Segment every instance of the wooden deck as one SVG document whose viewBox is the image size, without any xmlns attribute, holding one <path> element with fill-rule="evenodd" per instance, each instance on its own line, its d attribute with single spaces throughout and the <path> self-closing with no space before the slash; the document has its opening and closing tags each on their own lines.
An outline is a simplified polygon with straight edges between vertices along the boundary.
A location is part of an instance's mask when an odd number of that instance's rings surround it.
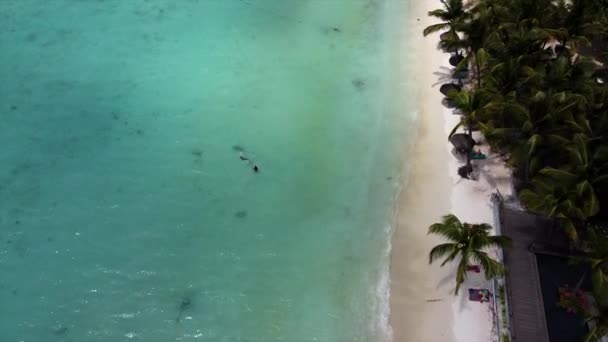
<svg viewBox="0 0 608 342">
<path fill-rule="evenodd" d="M 507 295 L 509 303 L 512 339 L 516 342 L 549 342 L 548 333 L 537 265 L 535 255 L 528 249 L 532 242 L 542 241 L 546 240 L 546 232 L 547 222 L 543 222 L 538 218 L 520 211 L 507 208 L 502 208 L 501 213 L 502 234 L 512 238 L 512 247 L 504 249 L 504 257 L 507 270 Z"/>
</svg>

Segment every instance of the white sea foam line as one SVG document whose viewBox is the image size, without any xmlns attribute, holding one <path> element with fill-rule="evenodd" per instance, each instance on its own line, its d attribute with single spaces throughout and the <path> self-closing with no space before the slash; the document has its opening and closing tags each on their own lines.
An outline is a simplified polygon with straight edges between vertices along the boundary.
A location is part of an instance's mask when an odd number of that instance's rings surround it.
<svg viewBox="0 0 608 342">
<path fill-rule="evenodd" d="M 377 321 L 376 325 L 379 331 L 378 338 L 380 342 L 393 342 L 394 338 L 393 329 L 390 323 L 390 315 L 391 311 L 390 300 L 391 281 L 390 274 L 390 267 L 392 247 L 392 241 L 396 225 L 399 212 L 399 199 L 402 193 L 407 187 L 409 180 L 410 164 L 406 163 L 407 159 L 407 153 L 400 162 L 399 176 L 395 185 L 395 190 L 393 194 L 390 223 L 385 228 L 385 248 L 381 258 L 380 273 L 376 289 L 376 297 L 378 301 L 377 317 Z M 418 126 L 419 114 L 415 104 L 410 103 L 408 107 L 411 107 L 407 130 L 408 134 L 408 141 L 402 141 L 400 145 L 403 150 L 409 151 L 413 143 L 417 140 L 418 134 Z"/>
<path fill-rule="evenodd" d="M 385 226 L 384 233 L 385 240 L 384 245 L 385 247 L 381 256 L 380 263 L 379 275 L 375 290 L 376 308 L 376 320 L 374 329 L 377 333 L 378 340 L 382 342 L 391 342 L 394 340 L 393 329 L 390 323 L 390 314 L 391 310 L 390 303 L 390 290 L 391 286 L 390 271 L 390 267 L 392 247 L 392 240 L 396 225 L 399 211 L 399 199 L 403 190 L 407 187 L 409 171 L 409 164 L 405 163 L 406 157 L 401 162 L 399 178 L 395 185 L 395 189 L 391 203 L 393 204 L 390 211 L 390 223 Z M 417 137 L 418 131 L 416 130 L 418 117 L 418 112 L 414 109 L 412 112 L 411 132 L 411 136 L 403 147 L 408 149 L 412 143 Z"/>
<path fill-rule="evenodd" d="M 385 248 L 381 257 L 379 275 L 375 290 L 376 308 L 376 315 L 375 330 L 377 331 L 378 339 L 384 342 L 391 342 L 393 339 L 393 332 L 390 323 L 390 255 L 392 246 L 391 241 L 392 237 L 393 225 L 388 224 L 384 230 L 384 235 L 386 240 L 385 244 Z"/>
<path fill-rule="evenodd" d="M 390 290 L 391 286 L 390 271 L 390 266 L 393 234 L 397 221 L 400 194 L 407 185 L 407 176 L 409 172 L 409 165 L 405 163 L 406 155 L 404 159 L 399 161 L 399 177 L 392 195 L 392 205 L 389 212 L 390 222 L 383 228 L 383 249 L 378 262 L 378 274 L 377 281 L 372 289 L 374 302 L 372 310 L 375 316 L 372 328 L 378 342 L 393 342 L 393 330 L 390 324 Z M 408 150 L 415 141 L 418 134 L 417 128 L 419 116 L 415 98 L 407 103 L 399 102 L 400 110 L 409 110 L 409 115 L 407 120 L 400 118 L 399 123 L 404 124 L 403 131 L 407 130 L 408 136 L 407 141 L 399 140 L 399 150 Z M 398 89 L 402 89 L 401 84 L 407 83 L 406 79 L 409 75 L 409 69 L 405 67 L 395 76 L 389 78 L 389 83 L 398 82 Z M 388 89 L 382 89 L 387 100 L 400 98 L 395 92 L 394 86 L 392 91 Z M 370 127 L 375 136 L 379 136 L 381 125 L 376 123 L 375 127 Z M 400 54 L 407 53 L 406 44 L 397 43 L 401 49 Z M 387 31 L 392 31 L 394 22 L 385 21 Z M 395 6 L 399 6 L 401 10 L 405 10 L 405 3 L 395 2 Z M 381 113 L 387 113 L 387 105 L 384 101 Z M 390 16 L 394 15 L 392 6 L 385 9 L 391 12 Z M 379 147 L 377 143 L 371 149 L 376 151 Z M 375 163 L 366 163 L 371 169 Z M 390 118 L 384 116 L 385 121 Z M 382 140 L 376 139 L 376 143 Z M 398 119 L 392 117 L 389 119 Z"/>
<path fill-rule="evenodd" d="M 384 342 L 392 342 L 394 339 L 393 329 L 390 323 L 391 308 L 390 301 L 391 280 L 390 276 L 392 245 L 392 241 L 396 226 L 399 212 L 399 199 L 402 193 L 407 187 L 411 165 L 407 163 L 408 153 L 402 153 L 402 158 L 399 162 L 399 174 L 391 203 L 390 214 L 390 223 L 385 226 L 384 236 L 386 240 L 384 243 L 385 248 L 381 257 L 380 272 L 376 289 L 376 297 L 378 301 L 377 310 L 377 316 L 378 340 Z M 420 120 L 417 102 L 416 98 L 410 99 L 407 103 L 403 102 L 399 103 L 400 110 L 408 110 L 408 120 L 401 121 L 408 127 L 404 126 L 403 130 L 407 131 L 408 139 L 399 141 L 399 151 L 409 151 L 414 143 L 417 139 L 419 134 L 418 125 Z M 406 63 L 402 63 L 403 67 L 398 72 L 395 81 L 406 83 L 408 79 L 412 76 L 412 71 Z M 410 62 L 411 45 L 407 44 L 397 44 L 400 50 L 399 54 L 408 56 L 406 59 Z M 403 3 L 399 5 L 399 11 L 406 15 L 413 15 L 407 12 L 407 7 Z M 400 20 L 399 25 L 403 31 L 402 33 L 404 37 L 408 35 L 409 28 L 405 27 Z"/>
<path fill-rule="evenodd" d="M 391 203 L 392 203 L 390 223 L 385 226 L 384 232 L 384 236 L 386 240 L 384 243 L 385 247 L 380 260 L 380 271 L 375 291 L 377 303 L 376 307 L 377 319 L 375 324 L 378 332 L 378 340 L 384 342 L 391 342 L 394 340 L 393 329 L 390 323 L 390 315 L 391 311 L 390 302 L 390 290 L 391 286 L 390 271 L 390 267 L 393 235 L 396 227 L 399 210 L 399 199 L 403 190 L 407 187 L 409 170 L 409 166 L 402 159 L 400 176 L 397 182 Z M 416 127 L 416 123 L 418 118 L 418 112 L 413 110 L 412 114 L 414 118 L 412 127 Z M 412 136 L 409 140 L 408 145 L 415 141 L 417 134 L 417 130 L 413 129 Z"/>
<path fill-rule="evenodd" d="M 379 341 L 386 342 L 393 342 L 394 338 L 393 331 L 390 321 L 391 306 L 390 305 L 391 276 L 390 268 L 392 248 L 392 241 L 396 226 L 399 212 L 399 199 L 402 193 L 407 187 L 409 180 L 410 164 L 406 163 L 407 155 L 400 161 L 400 168 L 399 177 L 395 185 L 395 191 L 393 195 L 390 219 L 390 223 L 385 228 L 385 248 L 381 259 L 380 270 L 380 274 L 376 288 L 376 297 L 379 303 L 377 311 L 377 320 L 376 325 L 380 333 L 378 337 Z M 419 113 L 415 106 L 412 106 L 410 126 L 408 133 L 409 137 L 407 142 L 401 144 L 405 150 L 409 150 L 413 142 L 415 142 L 418 136 L 418 128 Z"/>
</svg>

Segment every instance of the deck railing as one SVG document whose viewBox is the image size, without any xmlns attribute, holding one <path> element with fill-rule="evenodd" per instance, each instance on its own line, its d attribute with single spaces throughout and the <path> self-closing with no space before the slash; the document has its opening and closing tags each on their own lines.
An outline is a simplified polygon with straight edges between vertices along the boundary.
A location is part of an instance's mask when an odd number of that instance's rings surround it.
<svg viewBox="0 0 608 342">
<path fill-rule="evenodd" d="M 512 335 L 510 329 L 510 312 L 507 295 L 508 291 L 505 276 L 497 279 L 495 278 L 492 283 L 494 296 L 494 312 L 496 319 L 496 323 L 498 338 L 499 341 L 503 341 L 503 335 L 508 335 L 508 341 L 512 341 Z M 495 235 L 502 235 L 501 218 L 501 210 L 505 200 L 497 188 L 496 192 L 491 195 L 491 201 L 493 210 Z M 497 257 L 498 261 L 504 264 L 504 254 L 502 248 L 497 248 Z M 497 301 L 497 295 L 502 295 L 498 292 L 503 292 L 502 296 L 504 299 L 504 310 L 502 310 L 503 300 Z"/>
</svg>

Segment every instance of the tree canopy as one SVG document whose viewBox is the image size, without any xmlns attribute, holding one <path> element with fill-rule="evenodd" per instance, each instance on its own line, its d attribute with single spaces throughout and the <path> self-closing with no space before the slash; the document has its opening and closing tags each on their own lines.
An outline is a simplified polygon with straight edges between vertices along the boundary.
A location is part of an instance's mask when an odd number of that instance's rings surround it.
<svg viewBox="0 0 608 342">
<path fill-rule="evenodd" d="M 440 264 L 442 266 L 459 258 L 456 274 L 456 283 L 455 294 L 457 294 L 468 273 L 468 267 L 477 264 L 483 269 L 484 273 L 488 279 L 505 274 L 503 265 L 488 255 L 487 249 L 491 247 L 505 247 L 510 241 L 507 237 L 490 235 L 491 226 L 486 224 L 471 224 L 462 222 L 454 215 L 450 214 L 443 217 L 442 222 L 431 225 L 428 230 L 429 234 L 435 234 L 446 238 L 448 242 L 437 245 L 429 252 L 429 263 L 432 263 L 438 259 L 445 257 L 444 261 Z"/>
<path fill-rule="evenodd" d="M 442 1 L 443 7 L 428 14 L 440 19 L 442 23 L 426 28 L 424 35 L 443 30 L 439 46 L 446 51 L 464 55 L 458 67 L 473 70 L 472 86 L 450 95 L 450 99 L 464 115 L 461 125 L 479 127 L 492 149 L 505 157 L 505 162 L 513 169 L 518 198 L 528 211 L 555 219 L 591 269 L 599 310 L 589 318 L 597 324 L 585 341 L 597 341 L 608 332 L 608 230 L 591 228 L 596 226 L 608 227 L 608 105 L 608 0 L 479 0 L 473 1 L 451 0 Z M 431 251 L 430 262 L 447 255 L 445 263 L 461 256 L 457 277 L 457 290 L 466 275 L 465 267 L 471 258 L 479 258 L 473 251 L 485 248 L 485 244 L 472 246 L 469 234 L 481 234 L 487 243 L 489 236 L 483 234 L 487 227 L 463 224 L 452 216 L 445 216 L 443 222 L 432 226 L 429 232 L 443 235 L 453 242 L 437 246 Z M 489 275 L 497 274 L 491 266 Z"/>
<path fill-rule="evenodd" d="M 424 35 L 441 30 L 455 33 L 442 36 L 441 47 L 463 51 L 466 55 L 463 63 L 472 65 L 475 88 L 451 96 L 452 100 L 465 115 L 463 125 L 480 127 L 493 149 L 507 156 L 506 161 L 514 170 L 520 200 L 528 210 L 554 218 L 559 221 L 568 235 L 576 242 L 588 222 L 598 219 L 608 220 L 608 166 L 608 84 L 598 81 L 597 73 L 602 69 L 608 43 L 608 0 L 481 0 L 473 2 L 451 0 L 442 2 L 444 7 L 428 14 L 439 18 L 443 23 L 426 28 Z"/>
</svg>

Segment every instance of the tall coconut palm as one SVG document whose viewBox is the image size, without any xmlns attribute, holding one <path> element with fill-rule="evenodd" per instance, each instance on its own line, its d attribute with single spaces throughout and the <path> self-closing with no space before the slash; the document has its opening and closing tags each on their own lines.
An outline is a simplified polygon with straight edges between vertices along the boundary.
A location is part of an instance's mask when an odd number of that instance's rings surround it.
<svg viewBox="0 0 608 342">
<path fill-rule="evenodd" d="M 571 161 L 567 164 L 556 167 L 544 167 L 533 180 L 530 188 L 523 190 L 520 194 L 521 199 L 531 211 L 549 216 L 561 221 L 567 234 L 574 240 L 578 240 L 577 227 L 598 213 L 600 209 L 600 204 L 598 198 L 598 191 L 608 189 L 608 150 L 602 146 L 595 151 L 589 150 L 589 142 L 583 134 L 575 134 L 571 145 L 565 147 L 565 151 Z"/>
<path fill-rule="evenodd" d="M 572 114 L 576 112 L 576 99 L 568 94 L 558 94 L 550 96 L 543 91 L 539 91 L 528 99 L 520 97 L 505 97 L 485 106 L 484 111 L 485 121 L 481 126 L 488 141 L 500 147 L 509 151 L 509 163 L 520 171 L 520 175 L 525 183 L 547 164 L 545 158 L 549 158 L 554 162 L 562 161 L 564 154 L 563 147 L 570 143 L 570 138 L 563 126 L 570 121 L 574 123 Z M 562 96 L 568 100 L 562 101 Z"/>
<path fill-rule="evenodd" d="M 599 307 L 597 313 L 593 314 L 589 314 L 586 320 L 589 323 L 593 323 L 593 327 L 584 338 L 584 342 L 601 342 L 606 335 L 608 335 L 608 307 Z"/>
<path fill-rule="evenodd" d="M 488 57 L 485 47 L 485 43 L 491 35 L 494 29 L 493 24 L 493 17 L 490 10 L 486 4 L 482 2 L 472 9 L 470 17 L 466 20 L 458 21 L 454 23 L 455 30 L 463 33 L 463 38 L 459 38 L 451 41 L 442 42 L 443 47 L 454 49 L 464 49 L 468 51 L 466 58 L 460 63 L 467 65 L 473 60 L 475 68 L 475 78 L 477 81 L 477 86 L 481 88 L 481 70 L 485 63 Z"/>
<path fill-rule="evenodd" d="M 449 32 L 455 33 L 454 24 L 459 21 L 465 19 L 468 15 L 464 7 L 463 0 L 441 0 L 441 2 L 444 6 L 444 8 L 435 10 L 428 12 L 428 15 L 442 20 L 442 22 L 426 27 L 423 32 L 424 36 L 428 35 L 435 32 L 446 30 Z"/>
<path fill-rule="evenodd" d="M 592 189 L 587 182 L 573 188 L 571 184 L 564 184 L 556 183 L 564 180 L 559 169 L 550 169 L 546 168 L 541 170 L 539 175 L 532 180 L 530 186 L 520 192 L 520 199 L 531 212 L 544 215 L 551 218 L 557 219 L 562 225 L 565 232 L 573 241 L 577 241 L 579 237 L 577 229 L 591 216 L 597 214 L 599 207 L 597 198 Z"/>
<path fill-rule="evenodd" d="M 591 45 L 590 38 L 596 35 L 602 34 L 605 30 L 602 24 L 596 21 L 600 17 L 597 17 L 597 13 L 592 13 L 596 8 L 591 0 L 571 0 L 567 2 L 562 0 L 557 2 L 554 12 L 557 14 L 553 20 L 554 29 L 548 30 L 554 38 L 559 42 L 561 46 L 569 46 L 573 51 L 579 47 Z"/>
<path fill-rule="evenodd" d="M 503 275 L 505 271 L 503 265 L 489 256 L 485 250 L 491 247 L 506 247 L 511 240 L 504 236 L 491 236 L 489 233 L 491 226 L 487 224 L 475 224 L 463 223 L 454 214 L 450 214 L 443 217 L 442 222 L 433 224 L 429 228 L 428 233 L 440 235 L 448 239 L 449 242 L 440 244 L 434 247 L 429 254 L 429 263 L 432 263 L 438 259 L 445 257 L 441 265 L 442 266 L 460 257 L 456 274 L 456 282 L 455 295 L 457 294 L 468 273 L 467 266 L 477 263 L 481 266 L 487 279 Z"/>
<path fill-rule="evenodd" d="M 452 130 L 448 136 L 448 139 L 452 137 L 461 126 L 465 127 L 470 138 L 472 141 L 472 136 L 473 126 L 478 123 L 478 118 L 481 114 L 483 110 L 483 103 L 482 98 L 486 90 L 477 88 L 476 89 L 469 91 L 464 90 L 459 92 L 449 92 L 448 97 L 454 105 L 462 114 L 463 118 Z M 466 162 L 466 168 L 469 173 L 472 169 L 470 151 L 467 151 Z"/>
<path fill-rule="evenodd" d="M 594 228 L 590 228 L 586 237 L 587 244 L 590 246 L 590 251 L 580 256 L 573 257 L 573 260 L 578 263 L 584 263 L 589 265 L 589 271 L 591 272 L 594 295 L 599 306 L 608 307 L 608 237 L 602 232 Z M 585 273 L 577 285 L 577 287 L 581 285 L 588 272 Z"/>
</svg>

